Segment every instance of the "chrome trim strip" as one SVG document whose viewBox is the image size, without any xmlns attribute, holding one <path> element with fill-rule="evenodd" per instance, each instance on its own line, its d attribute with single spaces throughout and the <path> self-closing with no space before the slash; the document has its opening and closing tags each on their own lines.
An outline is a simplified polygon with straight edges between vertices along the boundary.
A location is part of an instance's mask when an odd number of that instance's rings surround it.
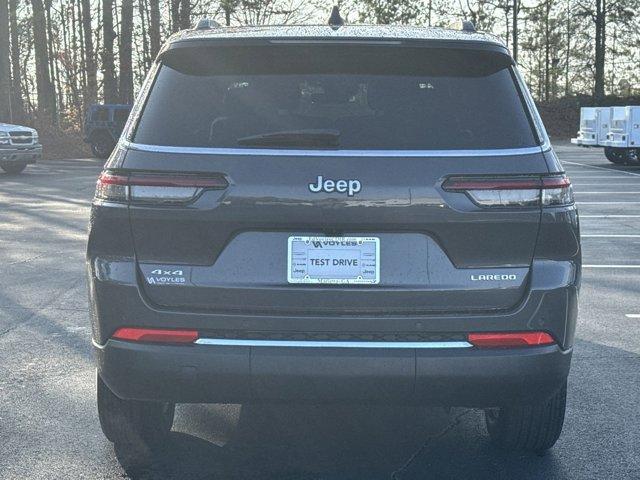
<svg viewBox="0 0 640 480">
<path fill-rule="evenodd" d="M 468 348 L 474 346 L 465 341 L 425 342 L 391 342 L 369 341 L 304 341 L 270 340 L 232 339 L 200 338 L 195 343 L 201 345 L 228 346 L 271 347 L 317 348 L 364 348 L 387 349 L 437 349 L 460 348 Z"/>
<path fill-rule="evenodd" d="M 334 37 L 323 39 L 280 39 L 269 40 L 269 43 L 276 44 L 351 44 L 374 45 L 400 45 L 404 43 L 402 40 L 373 40 L 341 39 L 337 39 Z"/>
<path fill-rule="evenodd" d="M 215 155 L 295 156 L 340 157 L 480 157 L 511 156 L 538 154 L 542 151 L 541 146 L 510 149 L 468 150 L 324 150 L 243 148 L 183 147 L 140 144 L 122 140 L 121 146 L 132 150 L 157 153 Z"/>
</svg>

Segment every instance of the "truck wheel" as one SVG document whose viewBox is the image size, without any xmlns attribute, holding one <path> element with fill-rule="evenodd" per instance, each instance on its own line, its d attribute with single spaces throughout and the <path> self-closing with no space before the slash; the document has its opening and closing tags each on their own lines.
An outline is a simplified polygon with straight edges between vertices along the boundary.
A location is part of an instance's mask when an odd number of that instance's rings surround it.
<svg viewBox="0 0 640 480">
<path fill-rule="evenodd" d="M 26 163 L 18 162 L 12 162 L 10 163 L 4 163 L 0 164 L 0 168 L 9 174 L 18 174 L 22 172 L 26 167 L 27 165 Z"/>
<path fill-rule="evenodd" d="M 637 149 L 629 149 L 627 153 L 627 162 L 625 163 L 632 165 L 640 165 L 640 148 L 635 148 Z"/>
<path fill-rule="evenodd" d="M 97 402 L 99 419 L 102 430 L 107 439 L 113 443 L 117 454 L 126 467 L 142 468 L 148 466 L 152 460 L 152 453 L 155 447 L 160 446 L 167 437 L 173 423 L 175 404 L 167 403 L 121 399 L 115 395 L 97 374 Z"/>
<path fill-rule="evenodd" d="M 494 408 L 485 411 L 485 418 L 488 432 L 493 443 L 502 448 L 512 450 L 523 450 L 542 453 L 552 447 L 560 436 L 564 420 L 566 405 L 566 382 L 561 389 L 549 400 L 541 404 L 524 406 Z"/>
<path fill-rule="evenodd" d="M 628 153 L 625 149 L 621 148 L 609 147 L 604 147 L 604 153 L 607 159 L 611 162 L 615 164 L 623 164 L 627 162 Z"/>
<path fill-rule="evenodd" d="M 94 156 L 101 159 L 105 159 L 109 157 L 115 146 L 115 143 L 113 139 L 108 133 L 104 132 L 98 132 L 91 137 L 91 149 Z"/>
</svg>

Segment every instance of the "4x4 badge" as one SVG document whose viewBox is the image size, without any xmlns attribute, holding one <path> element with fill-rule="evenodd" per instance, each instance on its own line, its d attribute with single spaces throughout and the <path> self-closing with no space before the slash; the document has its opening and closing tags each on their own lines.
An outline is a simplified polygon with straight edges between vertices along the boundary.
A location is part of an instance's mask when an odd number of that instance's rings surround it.
<svg viewBox="0 0 640 480">
<path fill-rule="evenodd" d="M 316 183 L 309 183 L 308 187 L 311 192 L 318 193 L 323 191 L 329 193 L 335 192 L 344 193 L 351 197 L 360 192 L 362 187 L 360 181 L 356 179 L 341 179 L 339 180 L 325 179 L 320 174 L 317 178 Z"/>
</svg>

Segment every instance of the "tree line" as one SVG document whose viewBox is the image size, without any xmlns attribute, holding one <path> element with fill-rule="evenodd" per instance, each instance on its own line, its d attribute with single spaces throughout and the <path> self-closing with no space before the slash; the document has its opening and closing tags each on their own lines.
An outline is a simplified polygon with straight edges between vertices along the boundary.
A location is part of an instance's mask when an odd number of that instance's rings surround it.
<svg viewBox="0 0 640 480">
<path fill-rule="evenodd" d="M 472 20 L 478 29 L 498 35 L 509 46 L 537 100 L 545 101 L 578 95 L 590 96 L 595 104 L 603 102 L 606 95 L 630 96 L 640 94 L 640 22 L 638 14 L 640 0 L 245 0 L 0 0 L 0 121 L 26 122 L 31 121 L 68 128 L 80 126 L 85 109 L 93 103 L 130 103 L 165 39 L 172 33 L 191 26 L 201 17 L 212 18 L 225 25 L 252 25 L 306 23 L 325 23 L 332 5 L 337 4 L 348 23 L 406 24 L 436 26 L 446 26 L 462 19 Z"/>
</svg>

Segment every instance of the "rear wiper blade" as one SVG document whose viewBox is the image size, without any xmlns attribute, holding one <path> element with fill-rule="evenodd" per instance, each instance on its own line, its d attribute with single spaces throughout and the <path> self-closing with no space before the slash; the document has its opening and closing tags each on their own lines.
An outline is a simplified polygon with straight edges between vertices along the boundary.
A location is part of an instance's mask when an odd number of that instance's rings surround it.
<svg viewBox="0 0 640 480">
<path fill-rule="evenodd" d="M 339 147 L 340 132 L 336 130 L 322 129 L 307 129 L 305 130 L 279 131 L 249 136 L 237 139 L 237 144 L 245 146 L 283 146 L 288 147 L 293 146 L 316 147 Z"/>
</svg>

